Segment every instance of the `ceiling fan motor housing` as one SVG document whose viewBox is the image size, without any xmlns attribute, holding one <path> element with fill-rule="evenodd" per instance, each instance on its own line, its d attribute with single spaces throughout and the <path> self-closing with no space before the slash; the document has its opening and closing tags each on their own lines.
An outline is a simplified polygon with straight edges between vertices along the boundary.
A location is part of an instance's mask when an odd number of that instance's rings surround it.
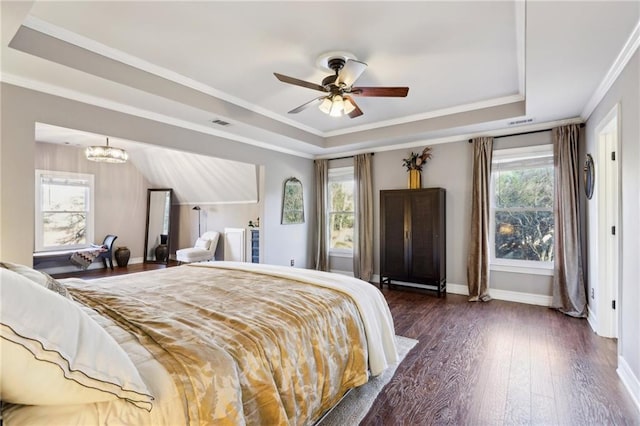
<svg viewBox="0 0 640 426">
<path fill-rule="evenodd" d="M 346 62 L 343 57 L 333 57 L 328 60 L 328 65 L 336 74 L 325 77 L 322 81 L 322 85 L 333 94 L 339 93 L 339 89 L 336 83 L 338 76 L 339 71 L 343 68 Z"/>
</svg>

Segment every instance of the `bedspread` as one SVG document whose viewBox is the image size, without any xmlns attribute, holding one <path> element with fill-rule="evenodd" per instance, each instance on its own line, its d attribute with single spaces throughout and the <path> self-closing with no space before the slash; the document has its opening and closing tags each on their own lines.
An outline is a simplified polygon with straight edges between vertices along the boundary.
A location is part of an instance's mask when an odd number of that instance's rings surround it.
<svg viewBox="0 0 640 426">
<path fill-rule="evenodd" d="M 67 284 L 74 298 L 95 309 L 132 333 L 171 374 L 184 400 L 185 424 L 310 424 L 337 402 L 344 392 L 367 381 L 368 356 L 365 333 L 357 306 L 352 299 L 343 293 L 281 277 L 217 268 L 196 268 L 186 266 L 87 282 L 70 280 Z"/>
</svg>

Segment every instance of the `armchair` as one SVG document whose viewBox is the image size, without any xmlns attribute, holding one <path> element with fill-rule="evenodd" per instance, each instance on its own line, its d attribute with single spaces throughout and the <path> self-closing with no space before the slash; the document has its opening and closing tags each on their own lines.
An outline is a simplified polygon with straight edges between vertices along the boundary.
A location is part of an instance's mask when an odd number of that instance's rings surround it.
<svg viewBox="0 0 640 426">
<path fill-rule="evenodd" d="M 100 253 L 95 259 L 102 259 L 104 264 L 104 268 L 110 267 L 111 271 L 114 269 L 113 264 L 113 246 L 115 241 L 118 237 L 114 235 L 108 235 L 104 238 L 101 248 L 102 246 L 105 250 Z"/>
<path fill-rule="evenodd" d="M 196 240 L 194 247 L 182 249 L 176 251 L 176 260 L 180 263 L 188 263 L 212 260 L 215 258 L 215 253 L 220 233 L 213 231 L 208 231 Z"/>
</svg>

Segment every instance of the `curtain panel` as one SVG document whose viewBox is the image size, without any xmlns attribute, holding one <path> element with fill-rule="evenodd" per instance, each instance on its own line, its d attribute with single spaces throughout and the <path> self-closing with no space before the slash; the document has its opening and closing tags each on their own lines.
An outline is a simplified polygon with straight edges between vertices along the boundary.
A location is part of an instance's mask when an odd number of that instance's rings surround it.
<svg viewBox="0 0 640 426">
<path fill-rule="evenodd" d="M 493 137 L 481 137 L 473 139 L 473 162 L 471 218 L 469 251 L 467 262 L 467 280 L 469 292 L 469 301 L 487 301 L 491 300 L 489 293 L 489 269 L 490 253 L 489 240 L 490 187 L 493 141 Z"/>
<path fill-rule="evenodd" d="M 327 228 L 327 202 L 328 180 L 328 160 L 325 159 L 315 160 L 315 179 L 316 201 L 316 231 L 315 235 L 316 239 L 315 252 L 315 270 L 327 271 L 329 266 L 328 261 Z"/>
<path fill-rule="evenodd" d="M 355 213 L 354 236 L 353 259 L 353 268 L 354 276 L 365 281 L 370 281 L 373 275 L 373 200 L 371 154 L 354 155 L 354 185 Z"/>
<path fill-rule="evenodd" d="M 587 317 L 587 311 L 586 287 L 583 276 L 582 251 L 580 238 L 579 183 L 580 164 L 578 162 L 578 150 L 580 134 L 579 124 L 554 128 L 552 133 L 554 152 L 554 184 L 555 188 L 554 215 L 555 234 L 554 239 L 554 270 L 552 307 L 568 315 L 576 317 Z"/>
</svg>

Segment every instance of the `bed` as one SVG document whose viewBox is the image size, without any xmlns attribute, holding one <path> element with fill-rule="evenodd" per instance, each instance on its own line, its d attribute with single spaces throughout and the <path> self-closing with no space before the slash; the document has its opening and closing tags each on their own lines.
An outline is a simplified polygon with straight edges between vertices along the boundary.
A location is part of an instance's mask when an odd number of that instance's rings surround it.
<svg viewBox="0 0 640 426">
<path fill-rule="evenodd" d="M 0 268 L 2 287 L 0 385 L 3 407 L 3 420 L 6 425 L 83 424 L 189 425 L 206 424 L 314 424 L 350 389 L 361 385 L 397 361 L 393 323 L 386 301 L 376 286 L 347 276 L 294 268 L 233 262 L 208 262 L 86 281 L 76 279 L 56 280 L 28 268 L 7 264 Z"/>
</svg>

